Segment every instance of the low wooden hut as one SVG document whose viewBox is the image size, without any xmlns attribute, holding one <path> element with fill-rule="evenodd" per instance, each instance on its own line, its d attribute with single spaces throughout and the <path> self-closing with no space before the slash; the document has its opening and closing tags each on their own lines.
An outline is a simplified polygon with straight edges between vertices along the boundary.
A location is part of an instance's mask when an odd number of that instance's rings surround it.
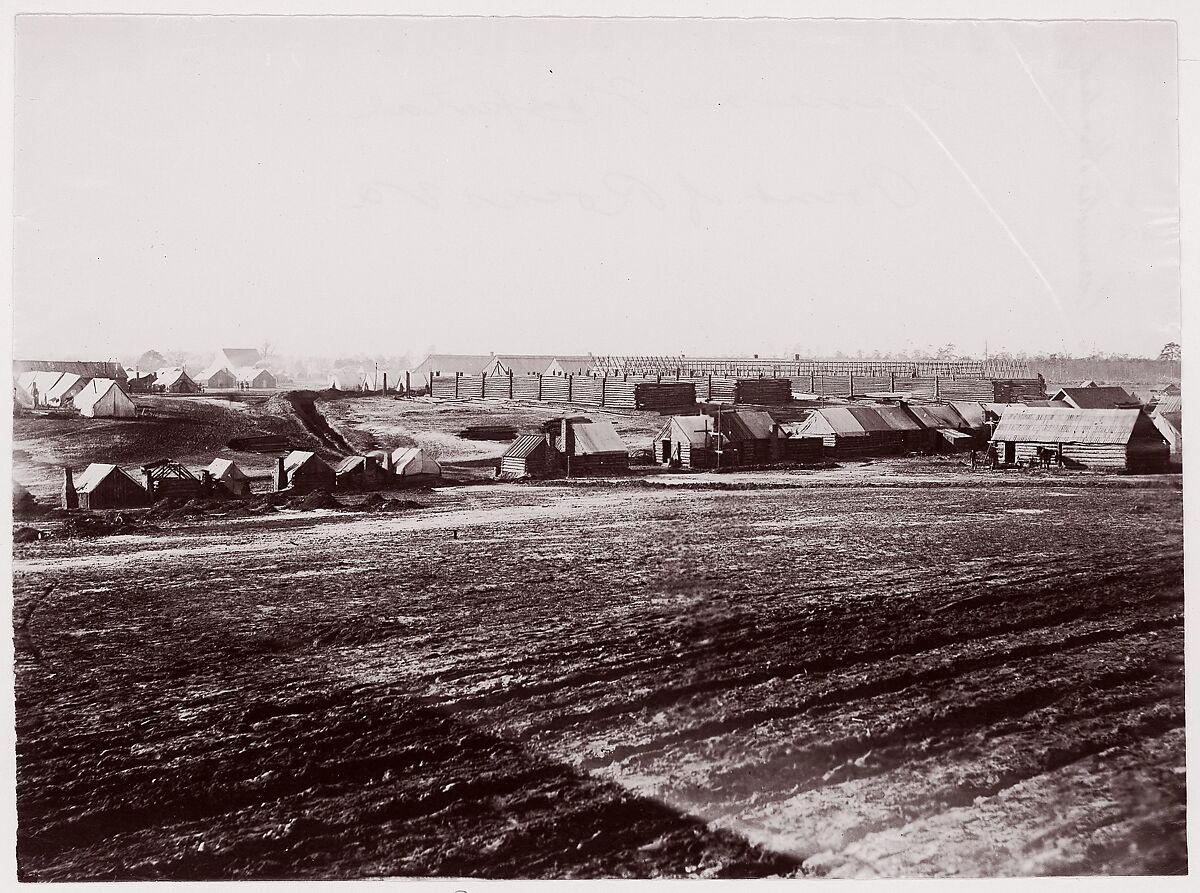
<svg viewBox="0 0 1200 893">
<path fill-rule="evenodd" d="M 125 472 L 116 465 L 101 463 L 93 463 L 73 481 L 79 508 L 93 510 L 137 507 L 146 505 L 149 500 L 146 490 Z"/>
<path fill-rule="evenodd" d="M 655 463 L 678 468 L 715 468 L 720 436 L 716 430 L 715 420 L 705 415 L 691 416 L 671 416 L 655 436 L 653 447 Z"/>
<path fill-rule="evenodd" d="M 375 457 L 364 455 L 346 457 L 334 469 L 337 489 L 367 492 L 382 489 L 390 483 L 386 469 Z"/>
<path fill-rule="evenodd" d="M 1066 465 L 1076 467 L 1151 472 L 1163 469 L 1169 461 L 1170 446 L 1147 413 L 1139 409 L 1078 409 L 1066 407 L 1037 407 L 1014 405 L 1006 409 L 992 437 L 1001 464 L 1037 461 L 1040 449 L 1051 449 Z"/>
<path fill-rule="evenodd" d="M 926 436 L 924 429 L 899 406 L 840 406 L 815 409 L 805 420 L 791 429 L 794 437 L 820 437 L 827 455 L 834 458 L 850 458 L 860 456 L 879 456 L 897 454 L 922 447 Z"/>
<path fill-rule="evenodd" d="M 318 490 L 334 490 L 337 482 L 334 469 L 322 460 L 313 452 L 296 450 L 277 460 L 275 476 L 275 490 L 280 491 L 285 490 L 295 493 L 306 493 Z"/>
<path fill-rule="evenodd" d="M 1051 401 L 1063 403 L 1072 408 L 1079 409 L 1095 409 L 1140 408 L 1141 402 L 1123 388 L 1118 386 L 1100 386 L 1092 384 L 1080 387 L 1070 387 L 1062 388 L 1049 397 Z"/>
<path fill-rule="evenodd" d="M 543 434 L 521 434 L 515 439 L 501 457 L 499 469 L 499 474 L 503 477 L 545 477 L 557 474 L 561 467 L 561 459 L 556 449 L 551 445 L 549 437 Z"/>
<path fill-rule="evenodd" d="M 1160 433 L 1169 444 L 1171 462 L 1182 463 L 1183 452 L 1182 437 L 1182 411 L 1177 408 L 1164 411 L 1157 406 L 1151 416 L 1153 422 Z"/>
<path fill-rule="evenodd" d="M 923 427 L 927 435 L 926 448 L 935 452 L 951 452 L 982 448 L 985 443 L 983 431 L 976 431 L 952 404 L 906 404 L 904 406 L 912 417 Z"/>
<path fill-rule="evenodd" d="M 595 421 L 581 417 L 560 419 L 556 427 L 550 427 L 547 434 L 554 449 L 562 455 L 563 470 L 569 475 L 584 475 L 628 472 L 629 462 L 628 450 L 611 423 L 605 420 Z"/>
</svg>

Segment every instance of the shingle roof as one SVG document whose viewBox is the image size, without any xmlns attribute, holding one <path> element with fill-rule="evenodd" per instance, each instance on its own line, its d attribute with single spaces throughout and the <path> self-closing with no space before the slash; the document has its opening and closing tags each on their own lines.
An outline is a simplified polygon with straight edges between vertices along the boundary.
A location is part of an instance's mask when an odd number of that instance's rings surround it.
<svg viewBox="0 0 1200 893">
<path fill-rule="evenodd" d="M 1132 439 L 1140 420 L 1145 420 L 1140 427 L 1143 432 L 1150 419 L 1139 409 L 1082 409 L 1012 405 L 1004 412 L 993 436 L 994 441 L 1054 443 L 1089 443 L 1104 444 L 1127 443 Z"/>
<path fill-rule="evenodd" d="M 457 372 L 474 375 L 482 372 L 493 360 L 492 355 L 431 354 L 419 365 L 410 372 L 414 375 L 429 375 L 435 373 L 451 375 Z"/>
<path fill-rule="evenodd" d="M 519 435 L 516 439 L 503 454 L 503 458 L 528 458 L 537 448 L 539 444 L 544 443 L 544 439 L 541 435 L 531 434 Z"/>
<path fill-rule="evenodd" d="M 262 354 L 255 348 L 223 348 L 217 360 L 218 363 L 234 369 L 241 367 L 253 366 L 262 360 Z"/>
<path fill-rule="evenodd" d="M 1079 409 L 1112 409 L 1124 404 L 1137 405 L 1141 403 L 1123 388 L 1117 386 L 1063 387 L 1050 398 L 1054 400 L 1063 400 Z"/>
<path fill-rule="evenodd" d="M 909 405 L 908 409 L 921 425 L 931 429 L 940 429 L 944 428 L 959 430 L 970 427 L 966 420 L 950 405 Z"/>
<path fill-rule="evenodd" d="M 1163 414 L 1182 411 L 1182 398 L 1178 395 L 1169 395 L 1160 397 L 1155 404 L 1155 413 Z"/>
</svg>

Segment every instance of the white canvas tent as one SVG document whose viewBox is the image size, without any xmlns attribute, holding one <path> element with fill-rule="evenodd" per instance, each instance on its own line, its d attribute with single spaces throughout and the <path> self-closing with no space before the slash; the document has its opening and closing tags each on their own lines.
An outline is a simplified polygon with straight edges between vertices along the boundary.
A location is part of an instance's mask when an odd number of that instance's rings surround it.
<svg viewBox="0 0 1200 893">
<path fill-rule="evenodd" d="M 49 406 L 55 407 L 72 406 L 74 397 L 84 389 L 90 380 L 73 373 L 63 373 L 58 379 L 50 390 L 43 395 L 44 402 Z"/>
<path fill-rule="evenodd" d="M 74 406 L 85 417 L 104 417 L 131 418 L 136 416 L 136 406 L 118 383 L 111 379 L 96 378 L 91 380 L 74 398 Z"/>
<path fill-rule="evenodd" d="M 60 372 L 39 370 L 23 372 L 17 379 L 18 383 L 28 392 L 38 405 L 46 405 L 46 400 L 48 395 L 63 374 Z"/>
<path fill-rule="evenodd" d="M 441 478 L 442 471 L 438 462 L 419 448 L 414 447 L 406 448 L 401 447 L 393 451 L 392 456 L 393 472 L 403 483 L 424 483 Z"/>
<path fill-rule="evenodd" d="M 206 468 L 213 480 L 222 484 L 231 492 L 240 496 L 250 495 L 251 491 L 250 480 L 231 459 L 215 458 Z"/>
</svg>

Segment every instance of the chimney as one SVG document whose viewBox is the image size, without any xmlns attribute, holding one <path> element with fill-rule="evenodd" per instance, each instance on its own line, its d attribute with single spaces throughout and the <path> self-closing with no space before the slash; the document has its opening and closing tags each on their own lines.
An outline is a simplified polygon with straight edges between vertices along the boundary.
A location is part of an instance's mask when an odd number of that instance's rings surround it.
<svg viewBox="0 0 1200 893">
<path fill-rule="evenodd" d="M 200 482 L 202 492 L 209 493 L 213 488 L 213 483 L 211 473 L 206 469 L 202 469 L 200 473 Z"/>
<path fill-rule="evenodd" d="M 568 456 L 573 455 L 574 439 L 574 435 L 570 423 L 566 417 L 561 420 L 560 444 L 560 448 L 563 453 Z"/>
<path fill-rule="evenodd" d="M 386 370 L 383 374 L 382 385 L 382 392 L 386 393 L 388 389 L 387 376 Z"/>
<path fill-rule="evenodd" d="M 273 477 L 274 490 L 278 492 L 287 488 L 287 480 L 283 457 L 276 457 L 275 466 Z"/>
<path fill-rule="evenodd" d="M 385 451 L 384 470 L 389 477 L 394 474 L 394 460 L 392 451 Z"/>
<path fill-rule="evenodd" d="M 72 469 L 68 466 L 64 466 L 64 479 L 62 491 L 62 505 L 64 509 L 78 509 L 78 496 L 73 483 Z"/>
<path fill-rule="evenodd" d="M 781 431 L 779 423 L 775 422 L 772 426 L 770 445 L 770 458 L 772 462 L 777 462 L 780 457 L 780 443 Z"/>
<path fill-rule="evenodd" d="M 143 472 L 145 480 L 145 487 L 148 495 L 153 499 L 154 495 L 154 486 L 153 473 L 151 469 L 143 469 Z"/>
</svg>

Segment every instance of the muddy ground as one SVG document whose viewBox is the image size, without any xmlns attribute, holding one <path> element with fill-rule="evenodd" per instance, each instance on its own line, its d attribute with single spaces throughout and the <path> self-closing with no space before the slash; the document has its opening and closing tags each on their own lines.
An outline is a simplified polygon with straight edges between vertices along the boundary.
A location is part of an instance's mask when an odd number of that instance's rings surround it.
<svg viewBox="0 0 1200 893">
<path fill-rule="evenodd" d="M 382 514 L 333 509 L 256 518 L 186 519 L 152 533 L 38 542 L 15 546 L 18 865 L 23 880 L 413 876 L 539 877 L 832 875 L 877 876 L 1166 873 L 1186 870 L 1183 675 L 1182 503 L 1179 479 L 1067 474 L 990 474 L 930 460 L 900 460 L 811 472 L 658 477 L 651 482 L 468 486 L 421 495 L 422 509 Z"/>
</svg>

